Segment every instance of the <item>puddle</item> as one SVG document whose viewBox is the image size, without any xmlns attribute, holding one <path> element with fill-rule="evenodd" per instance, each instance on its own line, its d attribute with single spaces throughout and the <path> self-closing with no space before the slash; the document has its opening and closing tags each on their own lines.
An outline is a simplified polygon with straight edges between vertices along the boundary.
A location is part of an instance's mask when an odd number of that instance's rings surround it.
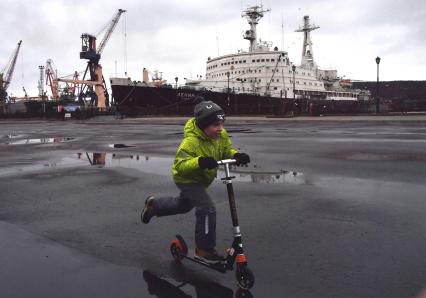
<svg viewBox="0 0 426 298">
<path fill-rule="evenodd" d="M 43 138 L 25 139 L 8 142 L 5 144 L 12 145 L 16 145 L 33 144 L 37 144 L 56 143 L 61 143 L 71 141 L 75 139 L 73 138 L 72 138 L 66 137 L 68 138 Z"/>
<path fill-rule="evenodd" d="M 163 175 L 170 175 L 173 162 L 174 158 L 156 157 L 131 154 L 124 153 L 88 152 L 83 153 L 78 153 L 77 156 L 79 160 L 85 160 L 88 165 L 109 168 L 125 168 L 134 169 L 138 170 L 142 172 Z"/>
<path fill-rule="evenodd" d="M 235 133 L 259 133 L 259 131 L 254 131 L 251 129 L 226 129 L 226 130 L 228 134 Z M 176 132 L 172 133 L 168 133 L 167 135 L 182 135 L 185 133 L 181 132 Z"/>
<path fill-rule="evenodd" d="M 108 147 L 113 148 L 126 148 L 135 147 L 134 145 L 118 144 L 109 144 Z"/>
<path fill-rule="evenodd" d="M 258 133 L 258 131 L 254 131 L 251 129 L 227 129 L 226 131 L 229 133 Z"/>
<path fill-rule="evenodd" d="M 167 157 L 155 157 L 131 154 L 119 153 L 85 153 L 85 156 L 90 164 L 94 166 L 100 166 L 108 168 L 112 168 L 116 167 L 123 168 L 129 168 L 138 170 L 142 172 L 163 175 L 171 175 L 171 169 L 174 159 Z M 254 183 L 275 184 L 285 183 L 298 184 L 306 184 L 305 176 L 301 173 L 281 170 L 272 170 L 264 169 L 256 165 L 251 165 L 246 167 L 239 167 L 235 166 L 231 167 L 231 175 L 236 177 L 233 181 Z M 221 166 L 218 172 L 218 179 L 224 178 L 225 174 Z M 80 159 L 84 159 L 84 156 L 80 154 Z"/>
<path fill-rule="evenodd" d="M 17 134 L 9 134 L 4 136 L 9 139 L 14 139 L 18 138 L 23 137 L 23 135 Z"/>
<path fill-rule="evenodd" d="M 232 181 L 243 182 L 255 183 L 270 184 L 282 184 L 286 183 L 293 184 L 306 184 L 306 178 L 302 173 L 293 171 L 279 170 L 270 169 L 259 166 L 254 164 L 255 165 L 249 165 L 242 167 L 232 166 L 230 170 L 232 176 L 236 176 Z M 221 167 L 218 172 L 218 179 L 222 178 L 226 175 Z"/>
<path fill-rule="evenodd" d="M 3 175 L 33 171 L 39 171 L 48 168 L 53 168 L 87 166 L 92 166 L 104 168 L 115 168 L 134 169 L 146 173 L 168 176 L 171 176 L 171 170 L 174 158 L 166 157 L 156 157 L 127 153 L 85 152 L 81 152 L 72 155 L 72 156 L 50 161 L 42 164 L 27 164 L 25 165 L 19 164 L 6 168 L 0 169 L 0 174 Z M 299 172 L 263 168 L 257 165 L 240 166 L 231 166 L 231 175 L 236 177 L 233 181 L 238 182 L 272 184 L 283 184 L 287 183 L 294 184 L 306 184 L 305 176 Z M 221 166 L 218 171 L 218 180 L 225 176 L 224 170 Z"/>
<path fill-rule="evenodd" d="M 395 153 L 353 153 L 355 154 L 350 154 L 343 156 L 344 159 L 358 161 L 426 161 L 426 154 L 417 154 Z"/>
</svg>

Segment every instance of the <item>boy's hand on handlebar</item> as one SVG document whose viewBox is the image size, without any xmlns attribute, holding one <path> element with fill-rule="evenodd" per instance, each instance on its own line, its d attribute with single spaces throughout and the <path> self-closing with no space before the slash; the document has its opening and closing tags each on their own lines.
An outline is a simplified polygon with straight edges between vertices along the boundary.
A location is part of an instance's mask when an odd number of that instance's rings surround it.
<svg viewBox="0 0 426 298">
<path fill-rule="evenodd" d="M 236 165 L 238 166 L 240 165 L 244 165 L 250 162 L 250 158 L 248 154 L 244 153 L 235 153 L 233 157 L 236 161 Z"/>
<path fill-rule="evenodd" d="M 214 158 L 210 157 L 199 157 L 198 162 L 200 168 L 203 169 L 213 169 L 217 167 L 218 167 L 217 161 Z"/>
</svg>

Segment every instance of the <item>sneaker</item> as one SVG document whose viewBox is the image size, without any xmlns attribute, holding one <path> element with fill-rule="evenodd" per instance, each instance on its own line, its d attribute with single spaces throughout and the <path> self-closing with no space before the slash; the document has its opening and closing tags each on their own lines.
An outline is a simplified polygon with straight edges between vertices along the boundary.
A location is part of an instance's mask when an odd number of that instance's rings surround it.
<svg viewBox="0 0 426 298">
<path fill-rule="evenodd" d="M 206 250 L 198 248 L 196 248 L 194 258 L 198 260 L 203 261 L 210 264 L 223 263 L 226 261 L 225 257 L 221 255 L 219 255 L 215 249 L 210 250 Z"/>
<path fill-rule="evenodd" d="M 141 221 L 146 224 L 149 223 L 150 219 L 155 215 L 153 201 L 154 203 L 154 196 L 148 196 L 145 202 L 145 206 L 141 214 Z"/>
</svg>

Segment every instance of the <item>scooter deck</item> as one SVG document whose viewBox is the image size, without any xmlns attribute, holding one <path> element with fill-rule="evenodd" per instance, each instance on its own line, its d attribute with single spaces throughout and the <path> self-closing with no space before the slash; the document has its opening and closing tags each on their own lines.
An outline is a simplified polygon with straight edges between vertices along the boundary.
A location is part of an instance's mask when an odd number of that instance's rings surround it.
<svg viewBox="0 0 426 298">
<path fill-rule="evenodd" d="M 227 270 L 227 266 L 226 261 L 222 262 L 212 263 L 206 262 L 202 260 L 195 258 L 195 254 L 194 250 L 190 249 L 188 249 L 188 251 L 187 255 L 183 256 L 185 257 L 183 258 L 202 265 L 220 272 L 224 274 Z"/>
</svg>

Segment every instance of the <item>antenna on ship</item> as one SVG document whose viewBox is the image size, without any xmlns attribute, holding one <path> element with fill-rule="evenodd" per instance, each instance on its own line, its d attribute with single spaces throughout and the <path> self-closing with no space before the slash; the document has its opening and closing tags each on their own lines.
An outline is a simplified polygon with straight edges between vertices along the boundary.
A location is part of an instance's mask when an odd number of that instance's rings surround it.
<svg viewBox="0 0 426 298">
<path fill-rule="evenodd" d="M 281 35 L 282 33 L 281 40 L 281 49 L 284 50 L 284 26 L 283 11 L 281 14 Z"/>
<path fill-rule="evenodd" d="M 299 27 L 299 29 L 294 31 L 297 32 L 303 32 L 304 34 L 304 38 L 302 54 L 301 66 L 304 66 L 310 68 L 316 68 L 316 65 L 314 61 L 313 55 L 312 40 L 311 42 L 310 32 L 319 28 L 321 28 L 319 26 L 311 25 L 309 15 L 305 15 L 304 18 L 304 22 L 303 27 Z"/>
<path fill-rule="evenodd" d="M 259 21 L 264 15 L 265 12 L 269 12 L 270 10 L 271 9 L 264 10 L 262 5 L 259 6 L 253 6 L 248 8 L 242 13 L 242 17 L 247 17 L 248 22 L 250 26 L 250 30 L 246 30 L 243 36 L 245 40 L 246 39 L 250 41 L 250 45 L 249 52 L 251 52 L 255 51 L 257 47 L 256 48 L 257 34 L 256 27 Z"/>
<path fill-rule="evenodd" d="M 217 28 L 216 26 L 216 34 L 217 48 L 217 54 L 219 57 L 219 40 Z"/>
</svg>

